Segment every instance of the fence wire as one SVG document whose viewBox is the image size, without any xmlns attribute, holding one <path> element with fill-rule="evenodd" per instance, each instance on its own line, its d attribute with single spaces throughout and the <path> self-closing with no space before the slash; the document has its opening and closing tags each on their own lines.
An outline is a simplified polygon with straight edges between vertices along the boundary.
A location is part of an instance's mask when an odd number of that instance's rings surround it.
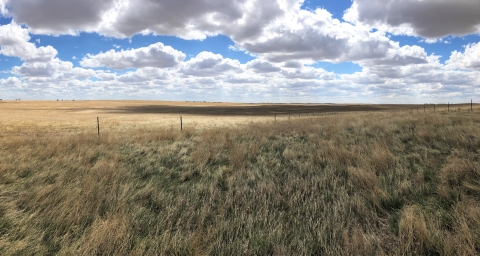
<svg viewBox="0 0 480 256">
<path fill-rule="evenodd" d="M 60 120 L 56 120 L 51 122 L 43 121 L 33 124 L 24 124 L 25 122 L 19 124 L 3 122 L 0 121 L 0 136 L 43 134 L 55 134 L 86 133 L 97 133 L 98 130 L 97 117 L 92 117 L 92 122 L 82 122 L 78 120 L 73 121 L 74 124 L 59 124 Z M 452 113 L 460 111 L 468 111 L 465 109 L 461 109 L 454 105 L 425 105 L 413 108 L 393 109 L 383 109 L 367 111 L 320 112 L 314 113 L 279 113 L 266 116 L 243 116 L 246 118 L 254 118 L 267 122 L 274 121 L 272 122 L 309 118 L 315 118 L 335 115 L 354 114 L 389 113 L 394 114 L 398 113 L 411 114 L 436 113 Z M 100 133 L 110 132 L 108 133 L 121 132 L 133 129 L 177 129 L 188 128 L 191 124 L 196 128 L 200 127 L 194 122 L 189 124 L 189 120 L 204 116 L 196 116 L 188 115 L 186 116 L 179 116 L 178 118 L 170 117 L 146 120 L 121 119 L 99 117 Z M 206 124 L 202 128 L 210 128 L 227 127 L 230 125 L 218 125 Z M 473 112 L 473 108 L 467 109 Z M 240 117 L 236 115 L 234 118 Z"/>
</svg>

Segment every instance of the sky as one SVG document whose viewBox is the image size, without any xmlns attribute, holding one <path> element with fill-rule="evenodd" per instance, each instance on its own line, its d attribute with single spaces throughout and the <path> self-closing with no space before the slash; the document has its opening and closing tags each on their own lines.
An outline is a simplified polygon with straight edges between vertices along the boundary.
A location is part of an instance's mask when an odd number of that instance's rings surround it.
<svg viewBox="0 0 480 256">
<path fill-rule="evenodd" d="M 147 100 L 300 103 L 441 103 L 480 102 L 480 0 L 230 0 L 0 0 L 0 99 L 45 100 Z"/>
</svg>

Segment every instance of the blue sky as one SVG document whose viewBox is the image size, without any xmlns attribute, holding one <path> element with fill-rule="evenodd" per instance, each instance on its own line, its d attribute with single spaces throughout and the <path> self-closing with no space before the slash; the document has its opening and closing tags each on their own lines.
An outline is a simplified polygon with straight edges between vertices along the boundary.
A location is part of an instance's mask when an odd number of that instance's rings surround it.
<svg viewBox="0 0 480 256">
<path fill-rule="evenodd" d="M 72 0 L 0 0 L 0 99 L 116 99 L 193 100 L 247 102 L 294 102 L 431 103 L 480 101 L 480 0 L 304 0 L 276 0 L 272 1 L 250 0 L 227 1 L 161 0 L 80 1 Z"/>
</svg>

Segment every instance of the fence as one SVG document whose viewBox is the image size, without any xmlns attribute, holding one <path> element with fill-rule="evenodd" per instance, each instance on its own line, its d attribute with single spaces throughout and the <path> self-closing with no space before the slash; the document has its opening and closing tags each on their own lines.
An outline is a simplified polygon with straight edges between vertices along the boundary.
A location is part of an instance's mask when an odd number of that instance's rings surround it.
<svg viewBox="0 0 480 256">
<path fill-rule="evenodd" d="M 102 132 L 121 132 L 133 128 L 164 128 L 166 127 L 183 131 L 185 128 L 198 127 L 198 123 L 187 123 L 190 127 L 185 127 L 185 120 L 198 118 L 199 116 L 190 116 L 169 117 L 167 122 L 160 118 L 158 120 L 145 122 L 140 120 L 131 121 L 123 119 L 119 120 L 108 118 L 102 120 L 101 116 L 93 117 L 92 122 L 82 123 L 78 123 L 74 125 L 51 124 L 31 124 L 25 125 L 0 123 L 0 135 L 11 134 L 23 134 L 25 135 L 39 133 L 69 133 L 96 132 L 97 136 L 100 136 Z M 276 113 L 269 115 L 253 116 L 256 121 L 273 122 L 307 118 L 346 114 L 375 113 L 405 113 L 414 114 L 461 111 L 474 111 L 472 100 L 468 107 L 464 104 L 460 105 L 448 104 L 426 104 L 414 107 L 381 108 L 363 111 L 344 111 L 324 112 Z M 210 127 L 227 126 L 229 125 L 218 125 Z M 175 119 L 179 122 L 175 125 Z M 238 124 L 242 123 L 241 119 Z M 475 106 L 480 106 L 476 103 Z M 207 128 L 211 126 L 206 125 Z"/>
</svg>

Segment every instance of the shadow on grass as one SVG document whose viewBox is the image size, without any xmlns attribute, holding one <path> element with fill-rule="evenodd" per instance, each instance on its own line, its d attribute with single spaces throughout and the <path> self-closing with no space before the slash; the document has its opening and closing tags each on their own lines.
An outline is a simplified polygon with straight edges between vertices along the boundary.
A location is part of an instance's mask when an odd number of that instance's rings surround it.
<svg viewBox="0 0 480 256">
<path fill-rule="evenodd" d="M 218 116 L 262 116 L 278 114 L 280 115 L 297 114 L 312 114 L 334 112 L 372 111 L 399 110 L 413 109 L 413 105 L 345 105 L 325 104 L 321 105 L 307 104 L 302 105 L 298 104 L 271 104 L 267 105 L 237 106 L 185 106 L 163 105 L 128 106 L 114 109 L 111 109 L 112 112 L 139 114 L 143 113 L 148 114 L 174 114 L 195 115 Z"/>
</svg>

